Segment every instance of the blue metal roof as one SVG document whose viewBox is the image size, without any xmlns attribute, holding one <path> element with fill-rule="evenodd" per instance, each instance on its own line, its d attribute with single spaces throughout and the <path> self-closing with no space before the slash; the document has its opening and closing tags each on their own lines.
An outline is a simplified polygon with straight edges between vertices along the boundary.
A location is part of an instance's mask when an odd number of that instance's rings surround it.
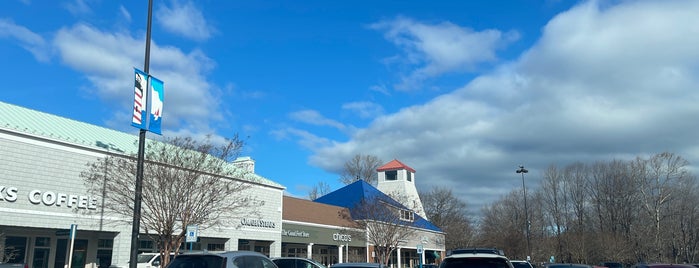
<svg viewBox="0 0 699 268">
<path fill-rule="evenodd" d="M 374 200 L 380 200 L 386 202 L 391 205 L 402 209 L 411 210 L 363 180 L 359 180 L 355 182 L 325 195 L 314 200 L 316 202 L 348 208 L 352 214 L 353 219 L 361 219 L 361 215 L 356 215 L 352 213 L 353 209 L 363 201 L 370 202 Z M 415 217 L 414 221 L 410 223 L 410 226 L 433 231 L 442 232 L 442 230 L 427 220 L 415 213 Z"/>
</svg>

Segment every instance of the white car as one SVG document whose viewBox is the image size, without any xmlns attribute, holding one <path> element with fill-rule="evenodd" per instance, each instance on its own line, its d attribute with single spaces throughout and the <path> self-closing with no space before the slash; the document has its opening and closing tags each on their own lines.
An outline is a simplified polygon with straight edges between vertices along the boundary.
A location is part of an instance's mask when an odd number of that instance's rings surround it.
<svg viewBox="0 0 699 268">
<path fill-rule="evenodd" d="M 153 268 L 160 267 L 161 262 L 161 258 L 160 253 L 142 253 L 137 255 L 137 268 Z M 170 261 L 172 261 L 173 260 L 175 255 L 171 253 L 170 257 Z"/>
<path fill-rule="evenodd" d="M 447 256 L 445 257 L 440 265 L 440 268 L 514 268 L 509 259 L 505 256 L 501 250 L 488 248 L 469 248 L 465 249 L 461 249 L 451 250 Z"/>
</svg>

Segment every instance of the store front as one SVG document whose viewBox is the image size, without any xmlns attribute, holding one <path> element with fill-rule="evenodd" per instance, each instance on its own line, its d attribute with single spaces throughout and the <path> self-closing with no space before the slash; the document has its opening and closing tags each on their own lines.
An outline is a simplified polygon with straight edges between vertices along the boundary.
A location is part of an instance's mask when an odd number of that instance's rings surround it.
<svg viewBox="0 0 699 268">
<path fill-rule="evenodd" d="M 312 259 L 327 266 L 337 263 L 346 262 L 366 262 L 367 258 L 366 255 L 365 240 L 362 232 L 346 228 L 341 228 L 328 226 L 312 225 L 305 225 L 302 223 L 287 223 L 283 223 L 282 238 L 282 256 L 287 257 L 302 257 Z"/>
<path fill-rule="evenodd" d="M 33 268 L 63 268 L 71 262 L 70 268 L 127 267 L 131 250 L 131 218 L 127 219 L 106 213 L 101 195 L 90 195 L 81 175 L 87 168 L 87 164 L 109 155 L 128 155 L 132 153 L 137 136 L 15 106 L 0 102 L 0 121 L 6 124 L 0 127 L 0 190 L 0 247 L 5 248 L 0 253 L 0 260 L 7 260 L 11 263 L 24 263 Z M 254 219 L 248 219 L 249 224 L 234 222 L 227 226 L 220 226 L 200 230 L 197 242 L 190 245 L 196 250 L 234 250 L 247 247 L 264 253 L 271 257 L 279 256 L 281 251 L 281 213 L 283 186 L 254 174 L 254 161 L 245 157 L 246 162 L 253 172 L 249 177 L 254 177 L 249 194 L 258 198 L 263 205 L 259 207 Z M 138 252 L 157 252 L 158 248 L 149 235 L 141 233 L 139 237 Z M 67 231 L 72 225 L 77 225 L 72 254 Z M 181 250 L 191 249 L 183 244 Z M 265 221 L 262 225 L 254 222 Z"/>
</svg>

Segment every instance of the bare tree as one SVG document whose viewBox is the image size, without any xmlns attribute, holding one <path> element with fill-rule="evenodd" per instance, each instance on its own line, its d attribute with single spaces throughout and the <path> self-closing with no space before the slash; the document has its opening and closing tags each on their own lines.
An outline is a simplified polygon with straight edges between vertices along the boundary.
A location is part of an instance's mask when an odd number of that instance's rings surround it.
<svg viewBox="0 0 699 268">
<path fill-rule="evenodd" d="M 640 190 L 643 200 L 642 206 L 651 218 L 654 225 L 654 230 L 653 234 L 655 247 L 653 255 L 659 257 L 658 261 L 663 261 L 661 234 L 662 226 L 669 214 L 668 213 L 672 199 L 676 197 L 680 185 L 690 178 L 689 174 L 685 167 L 689 164 L 683 158 L 667 152 L 658 154 L 646 160 L 639 158 L 633 162 L 636 170 L 640 171 L 639 177 L 637 178 L 640 182 Z"/>
<path fill-rule="evenodd" d="M 467 204 L 455 196 L 450 188 L 442 187 L 436 187 L 428 192 L 420 192 L 420 198 L 423 203 L 425 213 L 432 223 L 441 228 L 444 232 L 448 234 L 445 238 L 445 246 L 449 249 L 470 247 L 474 237 L 474 228 L 472 224 L 472 220 L 468 218 Z"/>
<path fill-rule="evenodd" d="M 357 154 L 351 159 L 345 162 L 341 175 L 340 180 L 343 184 L 348 185 L 360 179 L 372 185 L 376 184 L 378 176 L 377 170 L 383 162 L 377 156 Z"/>
<path fill-rule="evenodd" d="M 331 190 L 330 185 L 323 181 L 321 181 L 314 185 L 308 194 L 309 200 L 314 200 L 330 192 Z"/>
<path fill-rule="evenodd" d="M 148 234 L 156 243 L 160 251 L 163 265 L 167 265 L 171 252 L 177 253 L 184 239 L 187 225 L 198 225 L 200 229 L 214 228 L 233 223 L 236 216 L 245 213 L 256 213 L 255 207 L 263 204 L 247 192 L 252 184 L 245 180 L 248 171 L 242 169 L 227 161 L 236 158 L 244 143 L 236 136 L 222 144 L 214 144 L 209 136 L 202 143 L 190 138 L 171 138 L 163 142 L 149 141 L 145 153 L 142 200 L 141 223 L 142 232 Z M 125 220 L 132 218 L 135 192 L 136 158 L 113 155 L 88 164 L 88 169 L 81 175 L 90 193 L 104 198 L 104 212 L 120 216 Z"/>
<path fill-rule="evenodd" d="M 366 235 L 367 243 L 373 245 L 373 252 L 380 263 L 387 266 L 394 251 L 403 245 L 403 239 L 414 236 L 416 229 L 409 225 L 414 218 L 414 212 L 410 209 L 404 207 L 394 200 L 390 198 L 383 198 L 379 196 L 369 199 L 364 199 L 349 210 L 357 225 L 357 227 L 366 231 Z"/>
</svg>

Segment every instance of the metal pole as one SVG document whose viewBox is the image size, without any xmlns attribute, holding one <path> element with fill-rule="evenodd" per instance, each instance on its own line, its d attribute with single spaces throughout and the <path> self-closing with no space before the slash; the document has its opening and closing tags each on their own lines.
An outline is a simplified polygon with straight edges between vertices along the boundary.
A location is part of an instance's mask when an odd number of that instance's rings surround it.
<svg viewBox="0 0 699 268">
<path fill-rule="evenodd" d="M 138 151 L 137 162 L 137 171 L 135 189 L 133 221 L 132 225 L 131 248 L 129 266 L 131 268 L 137 268 L 137 264 L 138 246 L 139 246 L 138 239 L 140 229 L 141 209 L 142 194 L 143 168 L 146 133 L 146 130 L 140 128 L 139 133 Z M 151 37 L 152 11 L 153 0 L 149 0 L 148 7 L 148 13 L 146 37 L 145 57 L 144 66 L 144 73 L 149 74 L 150 43 Z M 148 91 L 148 87 L 146 87 L 146 95 Z"/>
<path fill-rule="evenodd" d="M 526 238 L 527 242 L 527 262 L 531 256 L 530 239 L 530 223 L 528 217 L 527 197 L 525 184 L 524 175 L 525 173 L 529 173 L 528 172 L 527 168 L 526 170 L 523 165 L 520 165 L 520 167 L 516 172 L 516 173 L 520 173 L 522 178 L 522 183 L 524 198 L 525 221 Z"/>
</svg>

